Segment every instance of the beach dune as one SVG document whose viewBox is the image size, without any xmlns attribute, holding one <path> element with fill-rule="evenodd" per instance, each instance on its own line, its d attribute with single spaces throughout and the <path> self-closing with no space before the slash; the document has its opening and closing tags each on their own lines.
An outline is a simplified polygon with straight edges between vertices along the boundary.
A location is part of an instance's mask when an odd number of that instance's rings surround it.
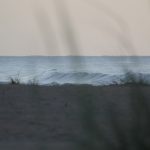
<svg viewBox="0 0 150 150">
<path fill-rule="evenodd" d="M 90 150 L 101 149 L 105 150 L 118 149 L 131 149 L 133 150 L 150 149 L 150 133 L 149 135 L 150 115 L 149 110 L 150 103 L 149 99 L 150 95 L 150 87 L 142 85 L 140 86 L 135 85 L 103 86 L 77 85 L 46 86 L 26 85 L 13 85 L 0 85 L 0 149 L 5 150 L 14 150 L 18 149 L 27 150 L 63 150 L 69 149 L 74 150 Z"/>
</svg>

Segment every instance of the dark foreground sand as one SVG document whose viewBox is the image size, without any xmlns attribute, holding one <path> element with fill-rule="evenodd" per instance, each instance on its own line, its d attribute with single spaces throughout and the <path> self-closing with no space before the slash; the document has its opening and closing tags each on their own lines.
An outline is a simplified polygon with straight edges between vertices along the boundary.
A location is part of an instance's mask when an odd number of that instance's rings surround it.
<svg viewBox="0 0 150 150">
<path fill-rule="evenodd" d="M 78 86 L 69 85 L 48 87 L 18 85 L 1 85 L 0 88 L 0 150 L 112 150 L 146 150 L 150 149 L 150 86 L 133 86 L 129 85 L 123 86 L 118 86 L 96 87 L 86 85 Z"/>
</svg>

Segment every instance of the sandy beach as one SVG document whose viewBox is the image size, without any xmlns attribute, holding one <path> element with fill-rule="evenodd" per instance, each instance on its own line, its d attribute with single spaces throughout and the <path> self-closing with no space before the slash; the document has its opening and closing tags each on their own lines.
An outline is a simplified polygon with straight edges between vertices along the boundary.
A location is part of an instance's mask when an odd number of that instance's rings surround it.
<svg viewBox="0 0 150 150">
<path fill-rule="evenodd" d="M 20 150 L 18 149 L 27 150 L 64 150 L 68 149 L 73 150 L 94 150 L 101 149 L 105 150 L 118 149 L 131 149 L 133 150 L 150 149 L 150 127 L 149 129 L 150 121 L 150 100 L 149 102 L 150 94 L 150 86 L 125 85 L 115 86 L 103 86 L 77 85 L 48 86 L 24 85 L 13 85 L 0 85 L 0 149 L 5 150 Z"/>
</svg>

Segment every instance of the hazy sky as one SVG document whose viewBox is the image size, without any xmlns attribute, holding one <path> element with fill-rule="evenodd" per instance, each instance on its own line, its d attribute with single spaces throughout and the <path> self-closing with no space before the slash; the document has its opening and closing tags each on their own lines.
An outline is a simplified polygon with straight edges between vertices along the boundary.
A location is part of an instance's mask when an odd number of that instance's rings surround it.
<svg viewBox="0 0 150 150">
<path fill-rule="evenodd" d="M 0 0 L 0 55 L 150 55 L 150 0 Z"/>
</svg>

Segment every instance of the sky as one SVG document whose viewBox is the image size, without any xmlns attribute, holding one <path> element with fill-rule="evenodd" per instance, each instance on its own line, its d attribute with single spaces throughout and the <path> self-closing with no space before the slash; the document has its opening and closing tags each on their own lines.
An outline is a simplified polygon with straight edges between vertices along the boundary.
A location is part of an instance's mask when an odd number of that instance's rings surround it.
<svg viewBox="0 0 150 150">
<path fill-rule="evenodd" d="M 71 55 L 97 56 L 106 55 L 112 56 L 119 55 L 150 55 L 150 0 L 0 0 L 0 56 L 17 56 L 40 55 L 60 55 L 58 56 Z"/>
</svg>

